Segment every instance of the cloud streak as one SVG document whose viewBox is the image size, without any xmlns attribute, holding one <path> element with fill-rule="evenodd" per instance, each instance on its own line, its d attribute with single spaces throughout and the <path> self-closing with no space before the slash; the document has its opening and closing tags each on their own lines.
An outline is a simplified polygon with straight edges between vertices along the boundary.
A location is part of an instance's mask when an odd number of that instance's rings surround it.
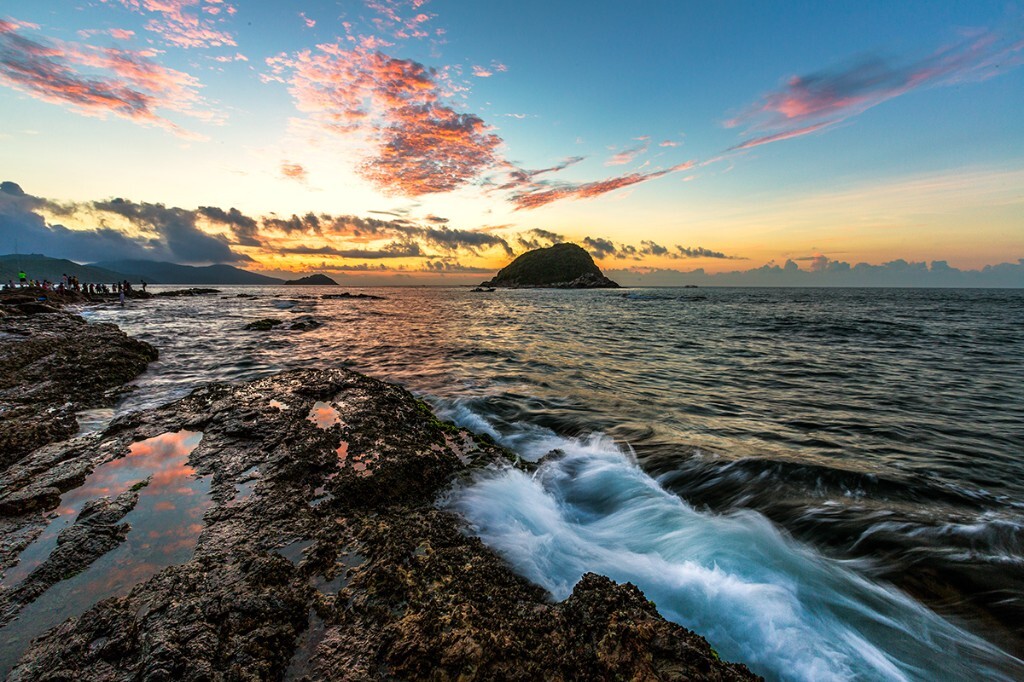
<svg viewBox="0 0 1024 682">
<path fill-rule="evenodd" d="M 725 123 L 726 127 L 744 127 L 746 134 L 753 137 L 734 146 L 731 150 L 740 150 L 812 133 L 857 115 L 879 104 L 917 89 L 953 85 L 987 79 L 1021 65 L 1024 42 L 1016 32 L 984 31 L 956 45 L 946 47 L 926 57 L 903 63 L 896 63 L 877 57 L 863 59 L 846 67 L 789 78 L 783 87 L 768 93 Z"/>
<path fill-rule="evenodd" d="M 667 169 L 645 173 L 635 172 L 603 180 L 583 183 L 562 183 L 555 185 L 536 184 L 523 191 L 513 193 L 509 200 L 515 205 L 516 210 L 533 209 L 564 199 L 583 199 L 596 197 L 621 188 L 649 181 L 673 173 L 694 167 L 694 161 L 688 161 Z"/>
</svg>

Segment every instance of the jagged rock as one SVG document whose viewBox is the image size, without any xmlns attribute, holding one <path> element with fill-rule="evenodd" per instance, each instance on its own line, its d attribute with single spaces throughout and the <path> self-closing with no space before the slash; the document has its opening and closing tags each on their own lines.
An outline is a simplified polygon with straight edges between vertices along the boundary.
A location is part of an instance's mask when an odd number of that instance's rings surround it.
<svg viewBox="0 0 1024 682">
<path fill-rule="evenodd" d="M 129 524 L 119 522 L 137 505 L 139 494 L 135 488 L 122 493 L 112 500 L 106 496 L 90 501 L 83 507 L 74 524 L 63 530 L 58 536 L 56 547 L 43 563 L 34 569 L 16 588 L 0 592 L 0 626 L 4 625 L 17 615 L 21 608 L 42 594 L 50 587 L 83 571 L 97 559 L 123 542 L 129 530 Z"/>
<path fill-rule="evenodd" d="M 26 488 L 0 497 L 0 516 L 16 516 L 29 513 L 38 510 L 48 510 L 53 508 L 59 503 L 61 490 L 51 486 Z"/>
<path fill-rule="evenodd" d="M 106 432 L 68 449 L 49 445 L 19 467 L 7 493 L 32 484 L 32 473 L 49 461 L 57 465 L 123 455 L 131 442 L 184 428 L 204 433 L 187 462 L 199 475 L 212 476 L 210 507 L 191 560 L 163 570 L 119 597 L 106 599 L 34 640 L 9 680 L 268 679 L 368 680 L 375 679 L 689 679 L 756 680 L 743 666 L 723 663 L 701 637 L 663 619 L 636 588 L 588 574 L 565 602 L 555 604 L 543 590 L 511 572 L 502 559 L 469 534 L 460 518 L 436 506 L 435 501 L 455 481 L 483 465 L 509 466 L 513 456 L 492 443 L 434 417 L 428 407 L 401 388 L 343 369 L 294 371 L 240 385 L 212 384 L 170 405 L 115 421 Z"/>
<path fill-rule="evenodd" d="M 481 283 L 480 287 L 509 287 L 514 288 L 531 287 L 578 288 L 619 288 L 618 284 L 604 276 L 587 251 L 575 244 L 564 243 L 523 253 L 503 269 L 491 280 Z"/>
</svg>

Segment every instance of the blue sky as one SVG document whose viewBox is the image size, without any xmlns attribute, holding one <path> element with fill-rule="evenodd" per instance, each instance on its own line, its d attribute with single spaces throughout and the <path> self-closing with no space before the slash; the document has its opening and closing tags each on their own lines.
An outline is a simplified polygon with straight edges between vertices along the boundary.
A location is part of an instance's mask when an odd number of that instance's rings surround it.
<svg viewBox="0 0 1024 682">
<path fill-rule="evenodd" d="M 1024 257 L 1024 129 L 1023 8 L 1007 2 L 679 3 L 476 3 L 410 0 L 275 3 L 240 0 L 18 0 L 5 2 L 0 18 L 0 99 L 5 177 L 40 202 L 8 206 L 9 226 L 22 213 L 40 229 L 117 230 L 157 256 L 171 257 L 163 219 L 151 222 L 149 212 L 99 209 L 111 197 L 192 213 L 189 229 L 221 241 L 253 269 L 342 271 L 468 278 L 497 267 L 525 248 L 561 239 L 614 245 L 591 250 L 605 268 L 634 271 L 724 272 L 785 263 L 927 261 L 940 260 L 971 270 Z M 240 239 L 237 226 L 197 212 L 200 207 L 236 208 L 256 224 Z M 339 219 L 345 216 L 399 221 L 369 233 Z M 312 212 L 321 224 L 287 228 L 279 221 Z"/>
</svg>

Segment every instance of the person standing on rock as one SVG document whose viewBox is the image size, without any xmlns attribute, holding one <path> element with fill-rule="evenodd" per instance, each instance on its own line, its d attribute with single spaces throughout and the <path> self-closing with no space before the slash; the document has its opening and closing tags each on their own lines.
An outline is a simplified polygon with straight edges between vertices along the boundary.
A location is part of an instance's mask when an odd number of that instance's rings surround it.
<svg viewBox="0 0 1024 682">
<path fill-rule="evenodd" d="M 27 275 L 23 270 L 19 270 L 19 283 L 21 287 L 27 286 Z"/>
<path fill-rule="evenodd" d="M 119 301 L 122 308 L 125 307 L 125 293 L 123 289 L 120 292 L 119 297 Z"/>
</svg>

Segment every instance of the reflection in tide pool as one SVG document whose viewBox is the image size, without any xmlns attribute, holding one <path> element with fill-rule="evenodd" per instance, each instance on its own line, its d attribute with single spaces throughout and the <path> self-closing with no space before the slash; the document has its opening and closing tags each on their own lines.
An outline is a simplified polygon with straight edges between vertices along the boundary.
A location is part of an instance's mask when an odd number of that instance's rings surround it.
<svg viewBox="0 0 1024 682">
<path fill-rule="evenodd" d="M 334 407 L 327 403 L 317 400 L 311 409 L 307 419 L 315 424 L 322 429 L 327 429 L 334 425 L 341 424 L 341 420 L 340 415 Z"/>
<path fill-rule="evenodd" d="M 90 500 L 105 496 L 113 497 L 148 480 L 148 484 L 141 489 L 138 504 L 124 518 L 131 528 L 124 543 L 103 556 L 81 573 L 55 585 L 22 611 L 18 618 L 0 630 L 0 676 L 6 675 L 29 640 L 68 618 L 77 616 L 102 599 L 125 594 L 135 585 L 166 567 L 188 561 L 203 527 L 203 514 L 212 504 L 209 477 L 197 477 L 194 469 L 187 464 L 188 457 L 202 439 L 203 433 L 183 430 L 165 434 L 132 444 L 127 455 L 99 466 L 81 486 L 63 495 L 55 517 L 40 537 L 20 555 L 18 564 L 5 574 L 2 584 L 6 589 L 14 588 L 45 560 L 56 544 L 59 533 L 73 523 L 84 505 Z"/>
</svg>

